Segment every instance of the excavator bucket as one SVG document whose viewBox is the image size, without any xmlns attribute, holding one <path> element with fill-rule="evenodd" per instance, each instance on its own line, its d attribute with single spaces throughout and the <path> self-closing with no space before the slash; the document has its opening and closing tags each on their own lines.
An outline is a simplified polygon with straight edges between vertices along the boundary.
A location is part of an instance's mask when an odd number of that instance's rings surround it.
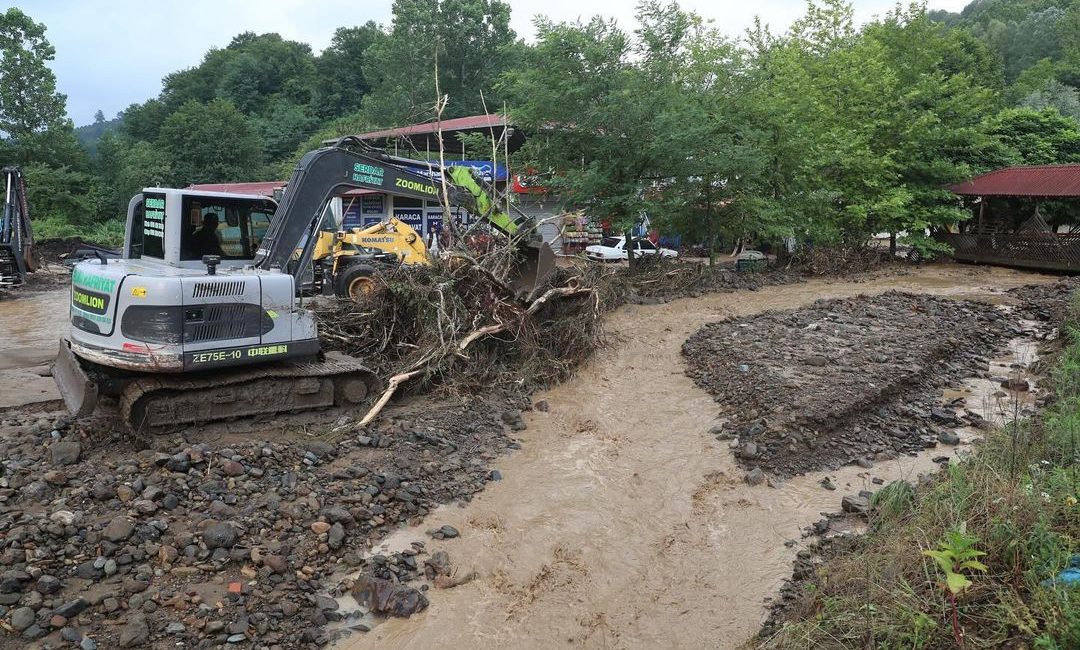
<svg viewBox="0 0 1080 650">
<path fill-rule="evenodd" d="M 98 394 L 98 386 L 84 371 L 78 359 L 71 350 L 69 340 L 61 339 L 57 357 L 51 369 L 54 380 L 65 403 L 70 413 L 77 417 L 82 417 L 92 414 L 97 404 Z"/>
<path fill-rule="evenodd" d="M 542 242 L 538 244 L 532 243 L 519 249 L 518 261 L 512 270 L 509 280 L 509 284 L 518 297 L 530 302 L 542 293 L 547 287 L 556 268 L 556 264 L 554 251 L 548 243 Z"/>
</svg>

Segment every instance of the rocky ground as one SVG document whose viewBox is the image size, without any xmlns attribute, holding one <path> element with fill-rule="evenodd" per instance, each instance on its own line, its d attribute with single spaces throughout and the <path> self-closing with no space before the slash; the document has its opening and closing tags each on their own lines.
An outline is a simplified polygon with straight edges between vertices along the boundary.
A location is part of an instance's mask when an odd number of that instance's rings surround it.
<svg viewBox="0 0 1080 650">
<path fill-rule="evenodd" d="M 942 443 L 957 444 L 952 429 L 963 424 L 977 424 L 978 415 L 938 406 L 941 388 L 987 370 L 987 359 L 1022 331 L 1017 318 L 990 305 L 893 292 L 878 296 L 818 301 L 803 309 L 772 312 L 706 325 L 683 344 L 688 374 L 720 404 L 723 423 L 713 431 L 719 438 L 730 441 L 745 468 L 783 477 L 855 463 L 866 465 Z"/>
<path fill-rule="evenodd" d="M 1009 295 L 1021 301 L 1017 311 L 1020 316 L 1028 320 L 1043 322 L 1053 327 L 1059 326 L 1065 321 L 1073 292 L 1080 287 L 1080 277 L 1069 277 L 1050 284 L 1029 285 L 1010 290 Z"/>
<path fill-rule="evenodd" d="M 843 497 L 840 512 L 829 514 L 805 530 L 804 537 L 813 538 L 807 547 L 799 551 L 794 561 L 791 579 L 785 581 L 777 597 L 769 602 L 769 614 L 759 633 L 758 639 L 766 639 L 776 633 L 793 614 L 798 599 L 805 591 L 806 585 L 815 583 L 822 578 L 817 571 L 830 560 L 851 552 L 858 547 L 860 538 L 858 532 L 864 528 L 866 520 L 879 510 L 881 502 L 889 500 L 884 491 L 876 494 L 867 490 Z M 1073 293 L 1080 284 L 1075 278 L 1065 278 L 1055 283 L 1024 286 L 1007 292 L 1019 302 L 1011 311 L 1014 317 L 1035 323 L 1033 330 L 1028 332 L 1035 340 L 1056 341 L 1056 330 L 1064 325 Z M 913 487 L 903 482 L 896 482 L 885 489 L 912 494 Z M 1038 374 L 1044 369 L 1041 362 L 1027 364 L 1026 371 Z M 934 475 L 926 474 L 917 477 L 920 485 L 933 483 L 936 479 Z M 1035 395 L 1040 398 L 1037 403 L 1042 404 L 1046 396 L 1045 390 L 1037 389 Z M 948 466 L 949 457 L 935 458 L 943 469 Z M 1042 353 L 1052 353 L 1055 348 L 1051 345 L 1042 349 Z M 1022 388 L 1027 391 L 1027 379 L 1023 379 Z"/>
<path fill-rule="evenodd" d="M 402 523 L 424 517 L 436 504 L 465 500 L 499 475 L 490 465 L 499 454 L 516 447 L 511 431 L 521 427 L 520 399 L 492 398 L 399 408 L 379 426 L 359 430 L 345 419 L 321 439 L 294 435 L 189 444 L 178 439 L 169 451 L 132 452 L 128 444 L 68 423 L 65 416 L 6 413 L 0 417 L 4 431 L 0 446 L 0 624 L 11 632 L 0 645 L 54 647 L 229 647 L 298 648 L 323 646 L 330 637 L 324 626 L 340 618 L 336 596 L 353 586 L 359 601 L 372 611 L 405 615 L 427 603 L 420 592 L 396 586 L 429 570 L 434 578 L 450 571 L 447 557 L 414 559 L 423 549 L 389 558 L 364 559 L 371 542 Z M 346 573 L 363 570 L 367 576 L 356 585 L 340 581 Z"/>
</svg>

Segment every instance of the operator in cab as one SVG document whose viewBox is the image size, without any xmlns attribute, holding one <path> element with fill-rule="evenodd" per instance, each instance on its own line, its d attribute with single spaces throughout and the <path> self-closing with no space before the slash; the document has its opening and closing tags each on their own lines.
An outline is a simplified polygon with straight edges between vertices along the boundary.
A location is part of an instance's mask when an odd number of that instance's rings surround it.
<svg viewBox="0 0 1080 650">
<path fill-rule="evenodd" d="M 224 256 L 225 254 L 222 248 L 220 237 L 217 231 L 219 220 L 215 214 L 209 212 L 203 216 L 202 226 L 192 234 L 192 249 L 198 259 L 205 255 L 211 255 Z"/>
</svg>

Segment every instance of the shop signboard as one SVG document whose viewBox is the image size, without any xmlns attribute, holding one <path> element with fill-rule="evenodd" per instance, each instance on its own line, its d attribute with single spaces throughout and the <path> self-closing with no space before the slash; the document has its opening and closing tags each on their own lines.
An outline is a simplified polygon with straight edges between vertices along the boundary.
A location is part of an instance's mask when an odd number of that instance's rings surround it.
<svg viewBox="0 0 1080 650">
<path fill-rule="evenodd" d="M 401 221 L 407 224 L 415 230 L 421 233 L 423 226 L 423 210 L 420 208 L 394 208 L 394 216 Z"/>
</svg>

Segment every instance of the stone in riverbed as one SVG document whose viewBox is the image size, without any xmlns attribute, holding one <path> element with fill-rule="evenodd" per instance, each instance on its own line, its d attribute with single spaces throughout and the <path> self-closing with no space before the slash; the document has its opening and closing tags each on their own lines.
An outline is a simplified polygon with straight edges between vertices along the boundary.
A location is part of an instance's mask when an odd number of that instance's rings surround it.
<svg viewBox="0 0 1080 650">
<path fill-rule="evenodd" d="M 343 545 L 345 537 L 345 530 L 341 523 L 334 523 L 328 532 L 328 545 L 333 549 L 339 549 Z"/>
<path fill-rule="evenodd" d="M 237 530 L 232 525 L 227 522 L 215 522 L 207 526 L 203 533 L 203 540 L 208 549 L 224 548 L 225 549 L 232 548 L 236 543 L 238 536 Z"/>
<path fill-rule="evenodd" d="M 1009 378 L 1001 382 L 1002 387 L 1015 392 L 1027 392 L 1030 388 L 1029 382 L 1025 380 L 1016 378 Z"/>
<path fill-rule="evenodd" d="M 765 474 L 761 468 L 755 468 L 747 473 L 744 478 L 745 482 L 751 486 L 757 486 L 763 484 L 766 478 Z"/>
<path fill-rule="evenodd" d="M 119 645 L 121 648 L 137 646 L 145 643 L 148 641 L 150 633 L 149 627 L 145 617 L 142 613 L 136 613 L 128 618 L 127 624 L 121 629 L 119 641 Z"/>
<path fill-rule="evenodd" d="M 851 495 L 843 497 L 841 505 L 843 512 L 859 514 L 867 512 L 870 507 L 869 499 L 860 495 Z"/>
<path fill-rule="evenodd" d="M 407 618 L 416 612 L 425 609 L 428 604 L 427 598 L 420 592 L 414 588 L 392 582 L 367 574 L 363 574 L 357 578 L 352 589 L 352 595 L 359 604 L 376 614 Z"/>
<path fill-rule="evenodd" d="M 30 627 L 35 621 L 35 611 L 29 607 L 20 607 L 15 609 L 12 613 L 10 621 L 11 627 L 20 632 Z"/>
<path fill-rule="evenodd" d="M 103 531 L 103 535 L 108 541 L 116 543 L 122 542 L 128 539 L 134 531 L 135 526 L 131 520 L 124 516 L 118 516 L 113 518 Z"/>
<path fill-rule="evenodd" d="M 74 464 L 78 461 L 82 451 L 81 446 L 77 441 L 62 440 L 55 443 L 49 447 L 50 460 L 52 464 L 61 466 Z"/>
<path fill-rule="evenodd" d="M 943 431 L 938 434 L 937 439 L 941 443 L 946 445 L 955 446 L 960 444 L 960 438 L 955 432 L 949 431 Z"/>
</svg>

